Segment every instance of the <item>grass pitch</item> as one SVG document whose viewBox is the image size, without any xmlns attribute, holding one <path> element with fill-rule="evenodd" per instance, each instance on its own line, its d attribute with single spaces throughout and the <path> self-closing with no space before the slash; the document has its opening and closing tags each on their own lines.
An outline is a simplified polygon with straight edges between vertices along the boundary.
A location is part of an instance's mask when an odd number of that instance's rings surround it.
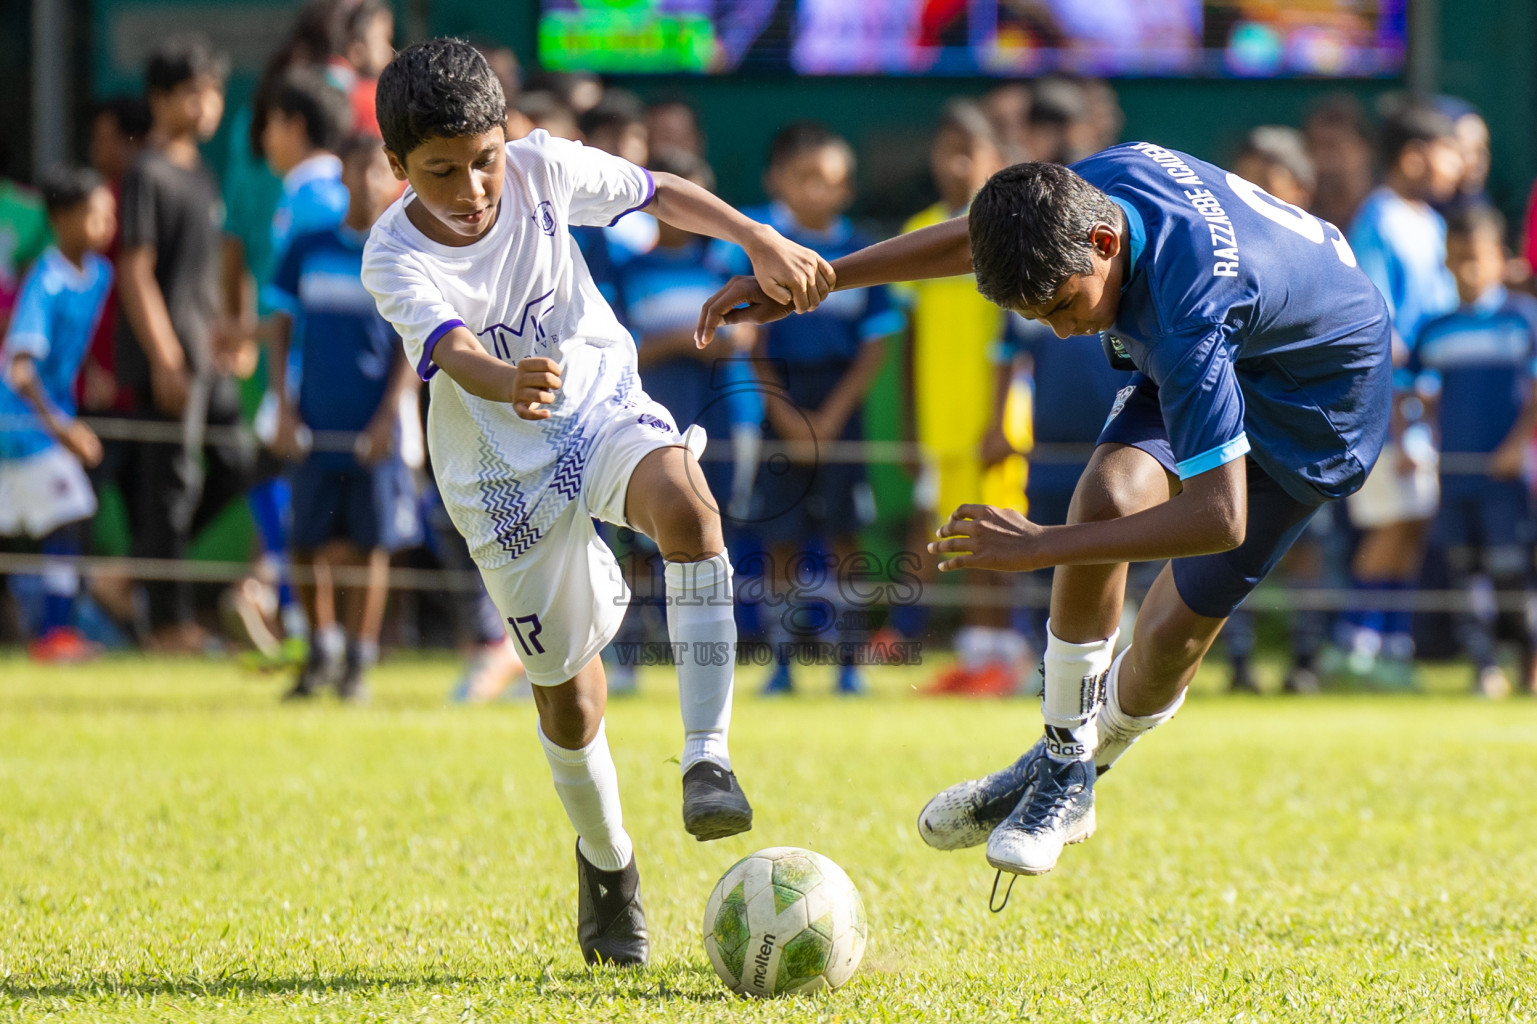
<svg viewBox="0 0 1537 1024">
<path fill-rule="evenodd" d="M 681 831 L 676 753 L 681 736 L 668 672 L 652 669 L 638 698 L 614 701 L 608 723 L 653 931 L 654 967 L 637 973 L 588 972 L 575 945 L 573 839 L 552 791 L 527 704 L 468 710 L 442 704 L 455 667 L 446 660 L 396 661 L 378 672 L 370 708 L 277 706 L 277 681 L 254 681 L 224 663 L 114 660 L 79 669 L 43 669 L 0 655 L 0 1019 L 92 1021 L 1330 1021 L 1537 1020 L 1537 704 L 1485 704 L 1460 695 L 1465 669 L 1432 676 L 1433 695 L 1297 699 L 1216 697 L 1209 676 L 1175 722 L 1138 746 L 1099 789 L 1099 834 L 1042 879 L 1021 879 L 1004 914 L 987 912 L 991 872 L 979 851 L 941 854 L 923 847 L 912 822 L 936 789 L 1014 758 L 1038 729 L 1035 702 L 933 701 L 912 693 L 924 675 L 891 670 L 863 702 L 822 697 L 831 678 L 808 678 L 805 697 L 767 702 L 750 695 L 760 670 L 744 670 L 732 737 L 736 765 L 759 816 L 750 835 L 701 845 Z M 840 862 L 862 890 L 871 919 L 868 956 L 850 987 L 826 997 L 755 1004 L 726 994 L 700 946 L 700 912 L 714 880 L 743 853 L 780 843 L 814 848 Z"/>
</svg>

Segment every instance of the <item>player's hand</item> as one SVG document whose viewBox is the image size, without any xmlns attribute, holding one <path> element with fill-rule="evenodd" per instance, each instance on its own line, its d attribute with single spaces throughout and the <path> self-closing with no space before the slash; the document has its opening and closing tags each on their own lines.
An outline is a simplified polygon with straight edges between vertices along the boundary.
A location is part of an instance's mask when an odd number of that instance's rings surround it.
<svg viewBox="0 0 1537 1024">
<path fill-rule="evenodd" d="M 552 414 L 548 408 L 543 408 L 555 402 L 555 392 L 561 387 L 561 371 L 558 363 L 546 357 L 529 357 L 519 361 L 516 366 L 513 400 L 514 409 L 519 417 L 528 420 L 540 420 L 549 418 Z"/>
<path fill-rule="evenodd" d="M 69 451 L 87 468 L 94 468 L 101 463 L 103 456 L 103 447 L 97 435 L 85 424 L 78 420 L 72 420 L 64 430 L 59 440 L 65 448 Z"/>
<path fill-rule="evenodd" d="M 1526 439 L 1522 438 L 1513 443 L 1509 442 L 1502 443 L 1491 455 L 1489 467 L 1489 475 L 1496 479 L 1508 480 L 1520 478 L 1524 473 L 1526 457 Z"/>
<path fill-rule="evenodd" d="M 740 276 L 732 278 L 703 305 L 695 334 L 695 344 L 702 349 L 712 343 L 718 330 L 722 325 L 739 324 L 766 324 L 782 319 L 794 311 L 793 306 L 770 299 L 753 277 Z"/>
<path fill-rule="evenodd" d="M 382 409 L 372 419 L 364 431 L 359 434 L 355 443 L 354 452 L 360 463 L 366 466 L 380 462 L 394 451 L 396 440 L 397 414 L 394 407 L 387 410 Z"/>
<path fill-rule="evenodd" d="M 1045 528 L 1031 522 L 1018 512 L 986 505 L 966 504 L 958 507 L 947 522 L 936 531 L 939 540 L 928 545 L 930 554 L 953 556 L 944 558 L 938 564 L 939 570 L 982 569 L 1005 571 L 1024 571 L 1047 567 L 1052 564 L 1042 542 Z"/>
<path fill-rule="evenodd" d="M 794 307 L 795 312 L 802 313 L 814 310 L 834 287 L 836 275 L 829 263 L 814 251 L 791 241 L 772 229 L 766 227 L 755 238 L 746 251 L 752 263 L 754 276 L 767 297 L 776 302 Z"/>
<path fill-rule="evenodd" d="M 190 395 L 191 379 L 185 366 L 173 366 L 161 363 L 151 369 L 151 390 L 155 406 L 161 414 L 170 418 L 180 418 L 185 410 Z"/>
<path fill-rule="evenodd" d="M 299 461 L 305 457 L 305 447 L 300 440 L 302 421 L 295 406 L 290 401 L 284 401 L 279 404 L 276 424 L 270 448 L 277 457 L 286 461 Z"/>
</svg>

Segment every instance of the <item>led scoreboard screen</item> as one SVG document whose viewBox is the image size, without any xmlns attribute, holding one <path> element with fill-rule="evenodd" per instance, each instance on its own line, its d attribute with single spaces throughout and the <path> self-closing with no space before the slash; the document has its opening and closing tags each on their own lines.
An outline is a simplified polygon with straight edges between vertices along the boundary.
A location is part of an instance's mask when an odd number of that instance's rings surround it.
<svg viewBox="0 0 1537 1024">
<path fill-rule="evenodd" d="M 1379 77 L 1399 74 L 1406 60 L 1406 0 L 865 0 L 542 0 L 538 37 L 540 62 L 547 68 L 622 73 L 723 74 L 741 71 L 807 75 L 1031 76 L 1056 71 L 1106 76 L 1231 77 Z"/>
</svg>

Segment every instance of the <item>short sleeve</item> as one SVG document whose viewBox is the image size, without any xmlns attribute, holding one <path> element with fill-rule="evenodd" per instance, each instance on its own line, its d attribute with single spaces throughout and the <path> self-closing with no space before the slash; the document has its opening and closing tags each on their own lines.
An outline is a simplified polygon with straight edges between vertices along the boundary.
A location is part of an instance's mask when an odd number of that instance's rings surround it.
<svg viewBox="0 0 1537 1024">
<path fill-rule="evenodd" d="M 859 336 L 861 341 L 867 343 L 896 334 L 905 328 L 907 321 L 905 312 L 895 304 L 889 288 L 883 284 L 868 288 L 865 313 L 859 324 Z"/>
<path fill-rule="evenodd" d="M 7 365 L 14 354 L 26 354 L 38 360 L 46 359 L 51 347 L 48 324 L 50 297 L 45 281 L 44 266 L 37 262 L 25 279 L 10 320 L 5 340 L 3 364 Z"/>
<path fill-rule="evenodd" d="M 433 349 L 439 340 L 454 328 L 466 326 L 455 309 L 447 303 L 441 292 L 417 263 L 411 253 L 378 245 L 372 236 L 365 250 L 362 272 L 363 283 L 374 298 L 380 315 L 391 324 L 403 343 L 406 355 L 423 381 L 429 380 L 438 370 L 432 362 Z"/>
<path fill-rule="evenodd" d="M 1157 384 L 1161 412 L 1176 463 L 1176 474 L 1184 481 L 1231 462 L 1251 449 L 1244 428 L 1245 404 L 1232 362 L 1234 347 L 1224 326 L 1207 324 L 1164 338 L 1149 347 L 1149 374 Z"/>
<path fill-rule="evenodd" d="M 158 189 L 151 175 L 146 172 L 142 158 L 131 167 L 122 180 L 119 217 L 121 236 L 121 245 L 125 248 L 143 245 L 155 247 L 157 240 L 157 214 L 159 203 Z"/>
<path fill-rule="evenodd" d="M 547 137 L 539 144 L 544 156 L 557 167 L 570 190 L 568 221 L 569 225 L 610 226 L 625 215 L 646 206 L 654 196 L 655 184 L 650 172 L 630 162 L 595 148 L 566 140 Z"/>
</svg>

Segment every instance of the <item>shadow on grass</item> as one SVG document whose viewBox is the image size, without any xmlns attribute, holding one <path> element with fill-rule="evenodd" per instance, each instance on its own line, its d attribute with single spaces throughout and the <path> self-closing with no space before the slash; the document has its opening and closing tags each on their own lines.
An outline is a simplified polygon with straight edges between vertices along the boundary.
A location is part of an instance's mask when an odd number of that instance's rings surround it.
<svg viewBox="0 0 1537 1024">
<path fill-rule="evenodd" d="M 592 997 L 660 1002 L 725 1002 L 732 998 L 706 970 L 688 967 L 657 969 L 574 968 L 554 969 L 546 966 L 539 970 L 512 971 L 506 974 L 430 972 L 390 975 L 339 974 L 334 976 L 179 977 L 126 980 L 118 977 L 93 977 L 76 980 L 29 984 L 12 980 L 0 981 L 0 1000 L 92 999 L 158 997 L 215 998 L 256 998 L 294 994 L 354 994 L 456 991 L 483 989 L 487 996 L 496 996 L 503 987 L 516 987 L 522 996 L 574 1000 Z"/>
</svg>

